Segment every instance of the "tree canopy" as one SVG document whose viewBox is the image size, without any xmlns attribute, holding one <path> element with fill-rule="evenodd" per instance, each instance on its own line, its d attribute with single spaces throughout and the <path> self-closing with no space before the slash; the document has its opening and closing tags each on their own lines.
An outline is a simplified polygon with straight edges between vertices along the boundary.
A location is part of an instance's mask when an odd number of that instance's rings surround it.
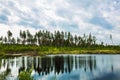
<svg viewBox="0 0 120 80">
<path fill-rule="evenodd" d="M 96 41 L 96 37 L 91 34 L 91 33 L 87 35 L 85 34 L 82 36 L 76 35 L 72 35 L 70 32 L 56 31 L 53 33 L 49 31 L 40 30 L 33 35 L 32 32 L 31 34 L 29 30 L 24 31 L 26 30 L 21 31 L 23 30 L 20 30 L 19 35 L 17 38 L 12 37 L 12 35 L 13 35 L 11 31 L 10 30 L 6 33 L 8 34 L 6 38 L 6 35 L 4 38 L 3 35 L 0 39 L 2 43 L 6 44 L 10 43 L 8 44 L 16 44 L 27 45 L 31 45 L 46 46 L 79 46 L 84 47 L 88 46 L 97 45 Z"/>
</svg>

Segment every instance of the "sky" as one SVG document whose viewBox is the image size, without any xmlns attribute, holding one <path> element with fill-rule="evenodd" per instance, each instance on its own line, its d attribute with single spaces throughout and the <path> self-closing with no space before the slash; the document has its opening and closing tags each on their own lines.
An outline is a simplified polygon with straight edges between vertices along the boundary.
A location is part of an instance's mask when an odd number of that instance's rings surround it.
<svg viewBox="0 0 120 80">
<path fill-rule="evenodd" d="M 12 35 L 16 37 L 19 35 L 19 31 L 22 30 L 30 30 L 33 34 L 37 31 L 42 30 L 47 30 L 53 32 L 56 30 L 64 31 L 67 32 L 71 32 L 72 34 L 76 34 L 82 36 L 84 33 L 87 34 L 91 33 L 92 35 L 96 36 L 98 42 L 104 41 L 103 42 L 108 44 L 112 44 L 112 42 L 110 40 L 110 34 L 112 35 L 113 39 L 113 43 L 116 44 L 120 45 L 120 0 L 93 0 L 95 1 L 87 0 L 0 0 L 0 36 L 4 35 L 5 36 L 8 34 L 6 33 L 9 29 L 14 34 Z"/>
</svg>

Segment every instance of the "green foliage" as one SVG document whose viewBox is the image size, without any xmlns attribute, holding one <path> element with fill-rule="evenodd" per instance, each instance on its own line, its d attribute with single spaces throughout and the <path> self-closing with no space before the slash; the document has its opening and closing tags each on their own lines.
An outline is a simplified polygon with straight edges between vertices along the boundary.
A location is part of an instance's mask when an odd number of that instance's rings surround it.
<svg viewBox="0 0 120 80">
<path fill-rule="evenodd" d="M 91 33 L 87 35 L 85 33 L 83 36 L 77 35 L 72 35 L 70 32 L 56 31 L 53 33 L 52 33 L 49 31 L 43 31 L 45 30 L 41 31 L 41 30 L 37 32 L 33 35 L 34 34 L 31 34 L 29 30 L 25 31 L 26 30 L 20 30 L 20 33 L 18 37 L 16 38 L 15 39 L 12 35 L 12 32 L 10 30 L 6 33 L 8 34 L 7 37 L 5 37 L 1 36 L 0 39 L 0 56 L 5 54 L 6 53 L 13 53 L 13 52 L 17 53 L 21 52 L 19 53 L 30 51 L 28 52 L 32 51 L 43 55 L 44 54 L 55 53 L 53 54 L 60 53 L 73 53 L 92 52 L 92 50 L 102 50 L 100 51 L 105 50 L 103 51 L 110 50 L 114 50 L 111 52 L 115 52 L 120 53 L 120 45 L 107 45 L 105 46 L 103 41 L 102 44 L 100 44 L 96 43 L 96 37 L 91 34 Z M 110 35 L 110 39 L 112 39 L 112 35 Z"/>
<path fill-rule="evenodd" d="M 93 45 L 97 44 L 95 43 L 96 41 L 96 37 L 91 35 L 92 34 L 85 35 L 85 33 L 83 37 L 81 36 L 79 36 L 75 35 L 75 36 L 70 33 L 71 32 L 56 31 L 53 33 L 52 33 L 49 31 L 43 31 L 45 30 L 41 31 L 41 30 L 37 32 L 33 35 L 34 34 L 31 34 L 29 30 L 25 31 L 26 30 L 21 31 L 23 30 L 20 30 L 19 37 L 16 38 L 12 37 L 12 32 L 9 30 L 8 29 L 7 36 L 8 37 L 4 36 L 6 37 L 2 37 L 1 36 L 0 41 L 2 41 L 2 43 L 7 44 L 18 44 L 27 45 L 25 44 L 29 45 L 33 45 L 46 46 L 58 46 L 56 47 L 63 46 L 61 47 L 66 46 L 66 47 L 71 46 L 80 46 L 84 47 Z"/>
<path fill-rule="evenodd" d="M 0 75 L 0 80 L 5 80 L 5 75 L 6 74 L 2 73 Z"/>
<path fill-rule="evenodd" d="M 4 56 L 6 52 L 7 53 L 12 53 L 10 54 L 17 53 L 23 53 L 23 54 L 27 52 L 32 52 L 31 55 L 33 54 L 34 56 L 34 54 L 37 55 L 37 53 L 40 55 L 52 54 L 63 53 L 61 54 L 65 53 L 69 53 L 67 54 L 72 53 L 80 53 L 84 52 L 83 53 L 87 52 L 91 52 L 91 53 L 93 52 L 97 52 L 97 50 L 99 54 L 99 50 L 101 54 L 103 52 L 101 51 L 109 53 L 111 52 L 112 54 L 113 52 L 116 53 L 120 53 L 120 46 L 104 46 L 100 45 L 94 46 L 88 47 L 90 46 L 86 47 L 81 47 L 73 46 L 65 47 L 67 46 L 62 47 L 50 46 L 43 46 L 29 45 L 25 45 L 11 44 L 0 44 L 1 48 L 0 46 L 0 56 Z"/>
<path fill-rule="evenodd" d="M 20 72 L 19 77 L 18 75 L 19 80 L 33 80 L 32 76 L 31 78 L 31 73 L 26 71 L 22 71 L 24 72 Z"/>
</svg>

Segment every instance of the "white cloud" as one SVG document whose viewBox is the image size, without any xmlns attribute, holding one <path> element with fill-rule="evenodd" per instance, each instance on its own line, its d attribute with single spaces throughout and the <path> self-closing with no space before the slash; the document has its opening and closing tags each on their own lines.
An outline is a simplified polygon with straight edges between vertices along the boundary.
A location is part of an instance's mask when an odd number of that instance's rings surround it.
<svg viewBox="0 0 120 80">
<path fill-rule="evenodd" d="M 20 29 L 30 29 L 33 33 L 37 30 L 39 29 L 43 29 L 51 31 L 57 30 L 70 31 L 75 34 L 81 35 L 84 33 L 89 34 L 87 33 L 91 33 L 97 37 L 99 41 L 103 41 L 106 43 L 110 43 L 109 39 L 109 35 L 112 34 L 115 42 L 115 44 L 120 44 L 120 31 L 120 22 L 120 5 L 119 7 L 120 1 L 116 0 L 107 0 L 103 1 L 97 0 L 93 1 L 89 0 L 48 0 L 0 0 L 0 36 L 2 35 L 6 35 L 6 31 L 10 29 L 11 30 L 15 33 L 15 34 L 19 32 Z M 97 21 L 106 21 L 108 25 L 108 26 L 103 25 L 99 24 L 104 22 L 98 22 L 96 26 L 96 22 L 92 23 L 89 21 L 92 19 L 94 19 L 94 17 L 100 19 Z M 111 28 L 109 27 L 110 25 L 111 27 Z"/>
<path fill-rule="evenodd" d="M 33 34 L 35 34 L 36 30 L 37 31 L 39 30 L 34 28 L 22 26 L 14 25 L 10 25 L 0 24 L 0 28 L 1 32 L 0 30 L 0 36 L 3 36 L 1 35 L 6 36 L 7 36 L 7 31 L 10 30 L 11 31 L 13 35 L 11 36 L 15 37 L 18 37 L 19 35 L 20 30 L 28 30 Z"/>
</svg>

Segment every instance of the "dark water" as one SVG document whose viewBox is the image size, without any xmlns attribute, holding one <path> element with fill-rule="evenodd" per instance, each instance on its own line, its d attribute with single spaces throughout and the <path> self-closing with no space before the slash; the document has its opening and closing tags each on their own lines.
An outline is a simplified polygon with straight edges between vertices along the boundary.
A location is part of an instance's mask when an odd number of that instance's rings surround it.
<svg viewBox="0 0 120 80">
<path fill-rule="evenodd" d="M 33 57 L 24 56 L 22 57 L 15 57 L 4 59 L 0 59 L 0 78 L 2 74 L 2 78 L 3 77 L 3 73 L 8 73 L 4 75 L 6 78 L 6 80 L 18 80 L 17 76 L 18 76 L 20 72 L 24 70 L 28 71 L 32 70 L 31 76 L 36 80 L 120 80 L 120 55 L 55 55 L 47 55 L 49 56 L 39 57 L 41 56 Z"/>
</svg>

